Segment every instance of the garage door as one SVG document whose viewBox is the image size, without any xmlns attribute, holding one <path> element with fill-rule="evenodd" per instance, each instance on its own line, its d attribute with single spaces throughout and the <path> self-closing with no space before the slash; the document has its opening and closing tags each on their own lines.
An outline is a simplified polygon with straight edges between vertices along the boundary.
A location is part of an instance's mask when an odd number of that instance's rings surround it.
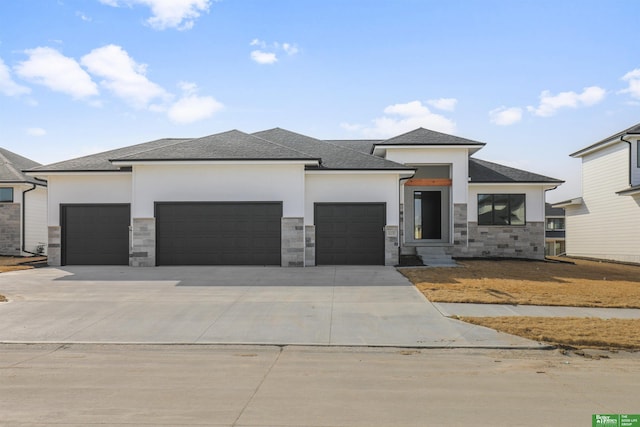
<svg viewBox="0 0 640 427">
<path fill-rule="evenodd" d="M 386 221 L 386 205 L 382 203 L 323 203 L 315 205 L 316 247 L 316 265 L 384 265 L 384 228 Z"/>
<path fill-rule="evenodd" d="M 67 265 L 128 265 L 129 257 L 129 238 L 130 208 L 129 204 L 88 204 L 86 205 L 62 205 L 61 210 L 62 240 L 62 264 Z"/>
<path fill-rule="evenodd" d="M 157 202 L 156 207 L 156 245 L 158 265 L 280 265 L 281 255 L 281 232 L 282 202 L 253 202 L 239 203 L 213 202 L 199 203 Z"/>
</svg>

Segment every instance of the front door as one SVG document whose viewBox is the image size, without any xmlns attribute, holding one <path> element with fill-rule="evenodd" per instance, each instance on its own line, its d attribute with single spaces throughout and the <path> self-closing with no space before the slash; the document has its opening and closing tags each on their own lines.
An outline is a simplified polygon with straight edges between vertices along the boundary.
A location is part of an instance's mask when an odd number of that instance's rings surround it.
<svg viewBox="0 0 640 427">
<path fill-rule="evenodd" d="M 442 190 L 427 190 L 425 191 L 413 191 L 414 215 L 414 240 L 442 240 Z"/>
</svg>

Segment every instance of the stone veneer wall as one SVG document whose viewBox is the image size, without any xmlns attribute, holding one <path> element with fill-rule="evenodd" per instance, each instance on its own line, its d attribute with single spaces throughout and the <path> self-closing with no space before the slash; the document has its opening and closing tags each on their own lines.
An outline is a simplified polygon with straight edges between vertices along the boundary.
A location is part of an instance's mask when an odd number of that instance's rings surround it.
<svg viewBox="0 0 640 427">
<path fill-rule="evenodd" d="M 544 222 L 530 222 L 523 226 L 480 226 L 475 222 L 468 222 L 468 245 L 462 241 L 455 245 L 453 255 L 457 257 L 502 257 L 536 259 L 544 259 L 545 235 Z"/>
<path fill-rule="evenodd" d="M 394 266 L 399 264 L 399 226 L 393 225 L 387 225 L 384 227 L 385 243 L 385 257 L 384 262 L 386 266 Z"/>
<path fill-rule="evenodd" d="M 305 228 L 305 266 L 316 266 L 316 245 L 315 247 L 316 239 L 316 232 L 315 225 L 306 225 Z"/>
<path fill-rule="evenodd" d="M 133 218 L 130 235 L 130 246 L 129 265 L 135 267 L 151 267 L 156 265 L 156 223 L 155 218 Z"/>
<path fill-rule="evenodd" d="M 14 203 L 2 203 L 0 206 L 0 255 L 6 255 L 19 256 L 21 253 L 21 215 L 20 204 Z"/>
<path fill-rule="evenodd" d="M 281 235 L 281 265 L 284 267 L 303 267 L 305 263 L 305 247 L 304 218 L 282 218 Z"/>
<path fill-rule="evenodd" d="M 47 259 L 48 265 L 53 266 L 61 266 L 61 226 L 48 226 L 48 238 Z"/>
</svg>

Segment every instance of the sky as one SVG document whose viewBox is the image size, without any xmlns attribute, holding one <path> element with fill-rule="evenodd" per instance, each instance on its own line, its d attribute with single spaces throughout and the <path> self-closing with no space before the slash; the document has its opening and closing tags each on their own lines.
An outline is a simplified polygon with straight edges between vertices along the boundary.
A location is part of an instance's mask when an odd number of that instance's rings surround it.
<svg viewBox="0 0 640 427">
<path fill-rule="evenodd" d="M 640 122 L 640 39 L 635 19 L 640 13 L 638 0 L 444 0 L 1 0 L 0 5 L 0 146 L 44 164 L 166 137 L 199 137 L 235 129 L 250 132 L 279 127 L 322 139 L 383 139 L 422 127 L 488 143 L 475 157 L 565 180 L 565 184 L 546 195 L 551 203 L 581 195 L 580 160 L 571 158 L 569 154 Z"/>
</svg>

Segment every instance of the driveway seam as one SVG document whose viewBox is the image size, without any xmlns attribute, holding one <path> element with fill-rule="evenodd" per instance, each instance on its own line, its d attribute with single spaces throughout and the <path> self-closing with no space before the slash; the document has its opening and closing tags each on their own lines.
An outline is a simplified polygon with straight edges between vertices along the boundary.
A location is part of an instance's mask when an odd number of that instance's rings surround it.
<svg viewBox="0 0 640 427">
<path fill-rule="evenodd" d="M 74 336 L 83 331 L 89 328 L 94 326 L 99 323 L 109 318 L 114 316 L 120 309 L 121 308 L 116 308 L 115 310 L 101 318 L 82 328 L 75 331 L 69 335 L 64 338 L 65 341 L 70 339 Z"/>
<path fill-rule="evenodd" d="M 244 298 L 250 290 L 248 286 L 244 293 L 243 293 L 236 299 L 211 322 L 193 342 L 197 343 L 221 318 L 235 306 L 236 306 L 238 302 Z"/>
<path fill-rule="evenodd" d="M 335 297 L 336 281 L 337 273 L 335 267 L 334 270 L 333 278 L 332 291 L 332 295 L 330 313 L 329 324 L 329 328 L 328 345 L 332 345 L 332 336 L 333 320 L 333 316 L 335 301 Z"/>
</svg>

